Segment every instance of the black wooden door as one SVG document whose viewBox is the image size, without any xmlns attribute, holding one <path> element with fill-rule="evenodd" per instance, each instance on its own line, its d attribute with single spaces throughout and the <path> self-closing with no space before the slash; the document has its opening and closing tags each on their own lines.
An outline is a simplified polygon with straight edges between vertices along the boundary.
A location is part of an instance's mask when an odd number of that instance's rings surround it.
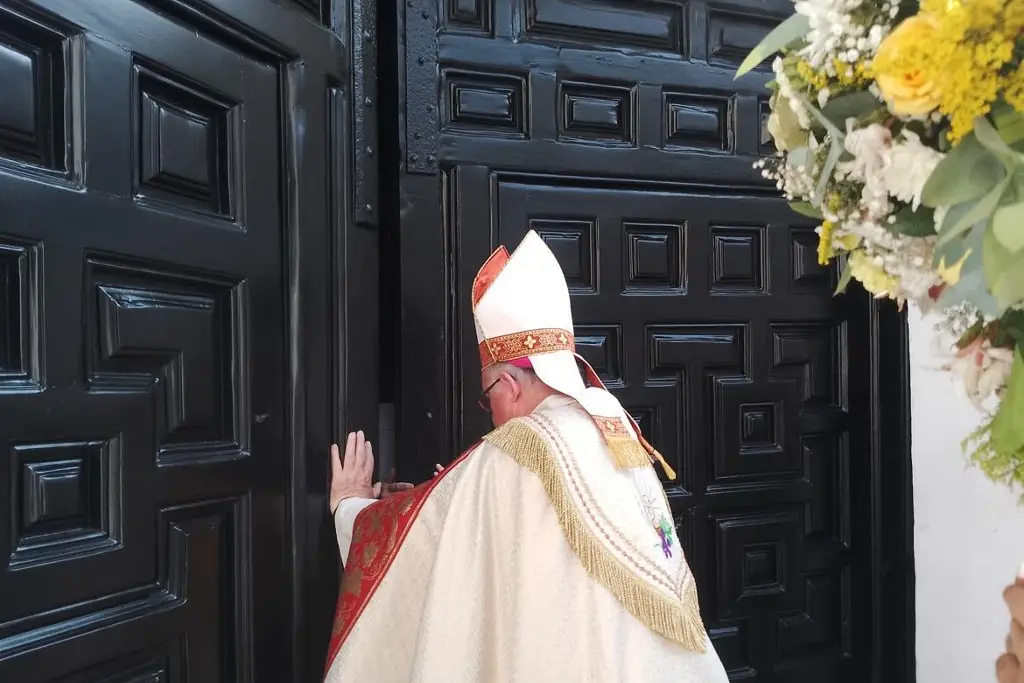
<svg viewBox="0 0 1024 683">
<path fill-rule="evenodd" d="M 411 477 L 426 476 L 432 463 L 469 444 L 489 427 L 475 406 L 479 369 L 468 292 L 474 272 L 497 244 L 513 248 L 530 228 L 538 232 L 557 255 L 571 287 L 578 347 L 681 475 L 667 487 L 681 538 L 699 582 L 703 610 L 719 653 L 734 680 L 809 682 L 879 680 L 883 632 L 907 636 L 906 592 L 882 606 L 883 538 L 878 518 L 880 463 L 877 346 L 885 331 L 902 359 L 902 320 L 893 315 L 881 326 L 876 309 L 862 293 L 835 300 L 836 271 L 818 266 L 813 224 L 791 212 L 751 166 L 767 150 L 765 71 L 735 83 L 734 67 L 793 5 L 782 0 L 713 2 L 586 0 L 408 0 L 404 9 L 402 160 L 401 285 L 403 369 L 400 454 Z M 889 397 L 898 420 L 905 419 L 905 384 L 894 378 Z M 906 449 L 894 454 L 905 473 Z"/>
<path fill-rule="evenodd" d="M 358 7 L 248 0 L 37 0 L 31 3 L 2 0 L 0 9 L 0 482 L 0 680 L 21 683 L 119 681 L 313 681 L 321 674 L 337 577 L 337 552 L 324 503 L 327 445 L 350 419 L 361 426 L 375 422 L 375 298 L 376 259 L 374 169 L 353 149 L 353 139 L 372 148 L 374 126 L 366 124 L 363 89 L 373 82 L 372 18 L 353 55 L 346 37 L 365 22 Z M 353 85 L 350 65 L 365 60 L 369 66 Z M 349 385 L 360 386 L 357 405 L 346 406 Z M 347 331 L 358 327 L 361 338 L 352 346 Z"/>
</svg>

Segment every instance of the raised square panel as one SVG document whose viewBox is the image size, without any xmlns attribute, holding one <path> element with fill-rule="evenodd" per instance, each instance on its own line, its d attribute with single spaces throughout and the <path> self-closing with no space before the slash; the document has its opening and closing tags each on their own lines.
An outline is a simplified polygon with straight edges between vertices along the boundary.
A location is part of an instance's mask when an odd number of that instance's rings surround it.
<svg viewBox="0 0 1024 683">
<path fill-rule="evenodd" d="M 445 94 L 442 127 L 444 131 L 468 134 L 480 134 L 522 138 L 527 135 L 527 87 L 524 77 L 504 74 L 492 74 L 445 69 L 442 74 L 443 90 Z"/>
<path fill-rule="evenodd" d="M 606 385 L 613 386 L 622 386 L 622 361 L 621 357 L 622 339 L 622 331 L 619 325 L 577 325 L 575 329 L 575 342 L 577 351 L 594 369 Z"/>
<path fill-rule="evenodd" d="M 834 267 L 821 265 L 818 260 L 818 236 L 813 228 L 792 228 L 791 233 L 791 244 L 792 278 L 797 287 L 819 288 L 831 291 L 835 286 L 834 277 Z"/>
<path fill-rule="evenodd" d="M 746 14 L 725 10 L 721 8 L 708 9 L 707 22 L 707 53 L 709 62 L 716 65 L 733 66 L 739 65 L 750 51 L 778 24 L 779 20 L 764 15 Z M 770 60 L 765 60 L 756 69 L 767 70 Z"/>
<path fill-rule="evenodd" d="M 445 32 L 456 33 L 475 33 L 488 35 L 492 34 L 492 23 L 493 9 L 491 5 L 494 0 L 445 0 Z"/>
<path fill-rule="evenodd" d="M 624 221 L 622 227 L 624 242 L 624 270 L 623 279 L 624 291 L 628 293 L 682 293 L 685 289 L 686 278 L 685 273 L 685 226 L 680 224 L 650 223 Z"/>
<path fill-rule="evenodd" d="M 655 3 L 648 0 L 526 0 L 516 5 L 525 8 L 525 37 L 555 38 L 558 42 L 572 42 L 584 44 L 589 48 L 602 45 L 644 48 L 682 55 L 686 54 L 684 4 Z"/>
<path fill-rule="evenodd" d="M 767 267 L 765 230 L 763 226 L 747 227 L 710 225 L 712 247 L 711 290 L 712 294 L 731 294 L 758 295 L 766 293 L 766 275 Z"/>
<path fill-rule="evenodd" d="M 44 20 L 22 16 L 7 8 L 0 6 L 0 91 L 4 99 L 0 112 L 0 157 L 64 174 L 68 169 L 65 146 L 67 122 L 64 94 L 69 91 L 64 60 L 64 46 L 68 37 L 55 27 L 47 26 Z"/>
<path fill-rule="evenodd" d="M 597 256 L 594 247 L 596 240 L 596 222 L 591 220 L 570 220 L 531 218 L 529 222 L 529 229 L 536 231 L 555 255 L 564 273 L 569 290 L 574 293 L 589 293 L 597 291 Z"/>
<path fill-rule="evenodd" d="M 773 349 L 773 376 L 796 376 L 799 380 L 804 409 L 838 408 L 842 405 L 838 375 L 834 370 L 839 362 L 838 328 L 828 323 L 775 323 L 770 326 Z"/>
<path fill-rule="evenodd" d="M 12 537 L 14 550 L 10 558 L 11 568 L 22 568 L 71 559 L 116 548 L 121 545 L 121 449 L 119 439 L 16 445 L 10 453 L 12 490 L 11 503 Z"/>
<path fill-rule="evenodd" d="M 41 249 L 39 244 L 0 236 L 0 394 L 14 391 L 37 390 L 42 387 L 42 276 Z"/>
<path fill-rule="evenodd" d="M 634 88 L 575 82 L 564 82 L 560 84 L 559 105 L 559 137 L 570 140 L 609 142 L 631 145 L 636 141 L 635 121 L 635 92 Z"/>
<path fill-rule="evenodd" d="M 781 414 L 781 407 L 774 403 L 754 403 L 740 405 L 740 414 L 741 434 L 740 441 L 741 449 L 757 449 L 766 447 L 774 450 L 780 447 L 779 440 L 781 429 Z"/>
<path fill-rule="evenodd" d="M 801 552 L 800 517 L 793 509 L 785 511 L 716 516 L 712 518 L 716 548 L 717 568 L 713 574 L 717 582 L 717 620 L 740 619 L 767 613 L 790 611 L 799 607 L 798 581 Z"/>
<path fill-rule="evenodd" d="M 664 106 L 665 120 L 664 124 L 665 146 L 671 148 L 694 149 L 725 152 L 731 151 L 733 135 L 731 129 L 730 102 L 729 98 L 698 94 L 664 93 Z"/>
<path fill-rule="evenodd" d="M 184 77 L 150 64 L 137 62 L 134 66 L 137 103 L 136 160 L 135 192 L 137 201 L 144 203 L 154 202 L 235 221 L 239 219 L 239 204 L 241 192 L 240 107 L 211 92 L 204 91 Z"/>
<path fill-rule="evenodd" d="M 800 404 L 795 385 L 786 382 L 758 383 L 740 377 L 719 377 L 714 379 L 712 387 L 713 409 L 713 474 L 715 487 L 738 485 L 753 478 L 790 479 L 800 476 L 803 463 L 800 450 L 798 417 Z"/>
<path fill-rule="evenodd" d="M 746 326 L 742 324 L 691 324 L 687 325 L 663 325 L 649 326 L 647 330 L 649 367 L 649 376 L 662 376 L 693 365 L 699 365 L 707 370 L 715 369 L 731 371 L 740 374 L 744 374 Z"/>
<path fill-rule="evenodd" d="M 100 392 L 152 392 L 157 402 L 158 465 L 188 464 L 233 459 L 248 456 L 248 351 L 244 331 L 247 300 L 245 287 L 229 280 L 188 276 L 144 265 L 90 258 L 87 265 L 87 291 L 91 297 L 87 311 L 87 342 L 90 390 Z"/>
</svg>

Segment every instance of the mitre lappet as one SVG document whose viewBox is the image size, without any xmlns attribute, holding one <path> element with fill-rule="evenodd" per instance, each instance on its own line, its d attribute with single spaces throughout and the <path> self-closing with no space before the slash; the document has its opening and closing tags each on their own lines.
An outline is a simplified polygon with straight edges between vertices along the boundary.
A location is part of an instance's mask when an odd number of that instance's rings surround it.
<svg viewBox="0 0 1024 683">
<path fill-rule="evenodd" d="M 563 272 L 554 255 L 540 236 L 531 229 L 511 255 L 503 246 L 494 251 L 478 272 L 472 286 L 472 303 L 482 369 L 502 362 L 532 369 L 541 381 L 551 388 L 574 399 L 590 414 L 607 443 L 616 467 L 623 469 L 648 465 L 657 459 L 669 479 L 675 479 L 675 474 L 658 451 L 645 440 L 637 424 L 605 386 L 590 364 L 576 352 L 569 292 Z"/>
</svg>

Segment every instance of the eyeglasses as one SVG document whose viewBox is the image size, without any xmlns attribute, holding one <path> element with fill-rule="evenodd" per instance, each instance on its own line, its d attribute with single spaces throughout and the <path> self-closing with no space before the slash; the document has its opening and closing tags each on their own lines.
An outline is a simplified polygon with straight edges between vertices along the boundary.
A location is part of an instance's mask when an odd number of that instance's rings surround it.
<svg viewBox="0 0 1024 683">
<path fill-rule="evenodd" d="M 496 385 L 500 382 L 500 378 L 493 382 L 483 391 L 481 393 L 478 399 L 478 405 L 486 412 L 490 412 L 490 407 L 489 394 Z"/>
</svg>

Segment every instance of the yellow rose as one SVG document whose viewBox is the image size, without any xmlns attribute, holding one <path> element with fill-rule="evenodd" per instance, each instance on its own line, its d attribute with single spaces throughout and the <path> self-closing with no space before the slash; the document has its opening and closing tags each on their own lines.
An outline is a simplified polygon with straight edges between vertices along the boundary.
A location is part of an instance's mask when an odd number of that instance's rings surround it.
<svg viewBox="0 0 1024 683">
<path fill-rule="evenodd" d="M 919 14 L 905 20 L 881 42 L 872 66 L 876 81 L 882 95 L 894 113 L 901 116 L 922 117 L 933 111 L 939 105 L 939 89 L 922 68 L 928 61 L 928 49 L 937 36 L 937 25 L 935 19 L 929 15 Z"/>
</svg>

